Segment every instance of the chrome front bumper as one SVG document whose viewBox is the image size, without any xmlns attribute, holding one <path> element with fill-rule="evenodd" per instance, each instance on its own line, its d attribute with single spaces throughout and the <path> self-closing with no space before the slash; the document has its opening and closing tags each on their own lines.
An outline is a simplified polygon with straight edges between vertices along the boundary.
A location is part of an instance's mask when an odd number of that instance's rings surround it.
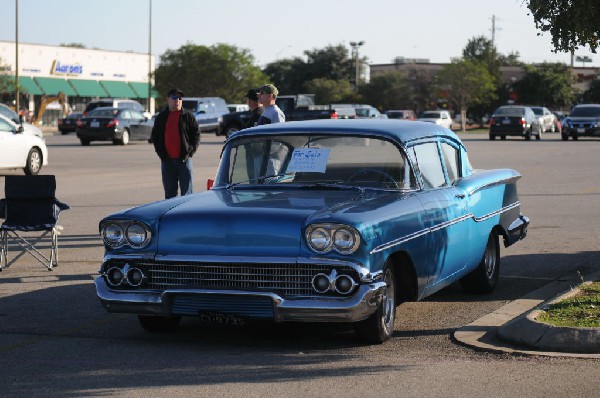
<svg viewBox="0 0 600 398">
<path fill-rule="evenodd" d="M 108 312 L 166 316 L 174 314 L 172 310 L 175 299 L 179 297 L 196 297 L 200 296 L 204 299 L 218 298 L 219 300 L 260 298 L 270 300 L 273 306 L 272 319 L 277 322 L 290 321 L 313 322 L 354 322 L 366 319 L 376 310 L 382 299 L 382 295 L 386 286 L 385 282 L 377 282 L 361 285 L 353 296 L 348 298 L 302 298 L 286 299 L 274 293 L 265 293 L 246 291 L 237 291 L 181 289 L 167 290 L 162 292 L 142 291 L 122 291 L 111 289 L 106 283 L 103 277 L 96 277 L 95 282 L 98 297 L 105 308 Z M 234 313 L 230 315 L 240 315 Z"/>
</svg>

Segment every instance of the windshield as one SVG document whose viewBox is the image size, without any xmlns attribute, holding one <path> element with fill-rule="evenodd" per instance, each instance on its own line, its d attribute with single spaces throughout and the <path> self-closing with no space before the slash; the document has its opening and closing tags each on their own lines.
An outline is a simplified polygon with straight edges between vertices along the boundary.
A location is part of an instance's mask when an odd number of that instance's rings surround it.
<svg viewBox="0 0 600 398">
<path fill-rule="evenodd" d="M 543 115 L 543 109 L 541 108 L 535 107 L 530 108 L 532 109 L 535 114 L 540 116 Z"/>
<path fill-rule="evenodd" d="M 575 117 L 599 117 L 600 115 L 600 107 L 588 107 L 583 106 L 579 107 L 575 107 L 572 111 L 570 115 L 570 116 Z"/>
<path fill-rule="evenodd" d="M 410 189 L 415 187 L 415 180 L 409 164 L 403 152 L 390 141 L 371 137 L 355 136 L 335 136 L 316 133 L 312 135 L 289 135 L 241 137 L 229 143 L 225 149 L 217 176 L 215 186 L 240 187 L 259 184 L 275 184 L 300 185 L 329 184 L 385 189 Z"/>
</svg>

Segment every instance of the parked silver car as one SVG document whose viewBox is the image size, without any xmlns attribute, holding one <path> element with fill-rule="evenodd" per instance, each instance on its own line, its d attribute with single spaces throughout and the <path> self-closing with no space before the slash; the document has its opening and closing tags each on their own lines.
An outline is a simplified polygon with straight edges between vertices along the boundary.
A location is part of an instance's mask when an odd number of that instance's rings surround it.
<svg viewBox="0 0 600 398">
<path fill-rule="evenodd" d="M 552 132 L 552 133 L 556 132 L 556 127 L 557 123 L 556 117 L 548 108 L 539 106 L 532 106 L 530 107 L 535 114 L 540 120 L 540 124 L 541 124 L 544 132 Z"/>
</svg>

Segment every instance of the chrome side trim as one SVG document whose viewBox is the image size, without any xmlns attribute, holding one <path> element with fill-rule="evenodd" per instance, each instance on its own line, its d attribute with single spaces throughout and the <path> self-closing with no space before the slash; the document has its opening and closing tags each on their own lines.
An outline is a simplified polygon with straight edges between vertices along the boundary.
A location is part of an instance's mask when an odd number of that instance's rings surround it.
<svg viewBox="0 0 600 398">
<path fill-rule="evenodd" d="M 472 219 L 476 222 L 482 222 L 488 219 L 499 215 L 520 206 L 520 201 L 517 201 L 496 211 L 492 212 L 480 217 L 475 217 L 471 212 L 455 219 L 444 222 L 434 226 L 417 231 L 413 233 L 375 247 L 369 254 L 374 254 L 390 248 L 407 242 L 428 234 L 434 232 L 444 229 L 453 225 L 467 220 Z"/>
</svg>

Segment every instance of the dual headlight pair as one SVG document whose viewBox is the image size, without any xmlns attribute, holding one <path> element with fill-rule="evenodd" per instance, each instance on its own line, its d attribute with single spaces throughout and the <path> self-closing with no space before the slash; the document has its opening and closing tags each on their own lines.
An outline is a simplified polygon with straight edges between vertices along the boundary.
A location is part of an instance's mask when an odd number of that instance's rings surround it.
<svg viewBox="0 0 600 398">
<path fill-rule="evenodd" d="M 151 238 L 151 234 L 148 228 L 144 225 L 138 222 L 130 221 L 111 221 L 102 223 L 100 228 L 104 243 L 111 248 L 117 248 L 128 245 L 134 248 L 141 248 L 147 245 Z"/>
<path fill-rule="evenodd" d="M 329 223 L 325 224 L 318 224 L 310 225 L 306 230 L 305 234 L 308 245 L 313 250 L 321 254 L 335 251 L 341 254 L 350 254 L 355 252 L 358 248 L 360 244 L 360 236 L 357 230 L 351 226 L 340 224 Z"/>
</svg>

